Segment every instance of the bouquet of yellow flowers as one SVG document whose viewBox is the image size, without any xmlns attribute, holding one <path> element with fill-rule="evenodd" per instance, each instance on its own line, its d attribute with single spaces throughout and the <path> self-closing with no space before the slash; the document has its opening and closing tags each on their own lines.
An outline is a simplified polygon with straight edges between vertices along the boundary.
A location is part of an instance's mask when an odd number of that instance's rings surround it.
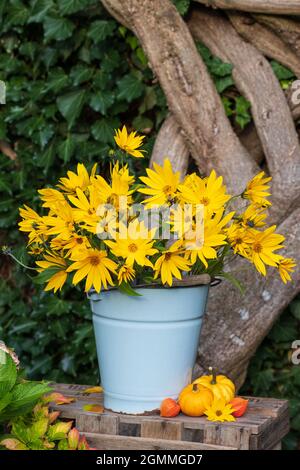
<svg viewBox="0 0 300 470">
<path fill-rule="evenodd" d="M 189 174 L 182 181 L 179 172 L 174 172 L 169 160 L 165 159 L 163 166 L 154 163 L 138 181 L 130 174 L 128 163 L 130 156 L 142 159 L 144 151 L 140 149 L 144 138 L 135 132 L 128 133 L 125 126 L 116 132 L 114 138 L 118 148 L 111 152 L 112 161 L 109 181 L 97 173 L 97 164 L 89 172 L 82 163 L 78 163 L 76 172 L 68 171 L 67 176 L 61 178 L 55 188 L 46 188 L 38 190 L 44 212 L 41 216 L 27 205 L 20 209 L 21 221 L 19 225 L 20 230 L 28 233 L 28 252 L 34 256 L 40 279 L 46 283 L 45 290 L 60 290 L 70 276 L 73 285 L 85 280 L 85 292 L 93 288 L 97 291 L 114 286 L 133 294 L 132 286 L 144 284 L 166 284 L 171 286 L 174 278 L 178 279 L 191 274 L 207 273 L 214 277 L 226 277 L 224 266 L 233 256 L 245 257 L 262 275 L 266 275 L 266 265 L 276 268 L 285 283 L 291 279 L 290 275 L 295 265 L 294 259 L 285 258 L 277 252 L 283 248 L 284 236 L 275 233 L 276 226 L 266 227 L 270 179 L 262 171 L 250 181 L 242 194 L 233 197 L 228 194 L 222 178 L 212 171 L 208 177 L 202 177 L 195 173 Z M 237 210 L 230 210 L 231 199 L 240 199 Z"/>
</svg>

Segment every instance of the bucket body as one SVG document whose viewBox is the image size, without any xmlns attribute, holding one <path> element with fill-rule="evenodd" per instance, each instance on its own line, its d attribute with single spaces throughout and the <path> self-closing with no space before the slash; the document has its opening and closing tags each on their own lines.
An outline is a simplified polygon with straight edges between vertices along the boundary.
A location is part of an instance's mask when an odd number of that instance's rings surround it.
<svg viewBox="0 0 300 470">
<path fill-rule="evenodd" d="M 140 288 L 136 290 L 142 296 L 136 297 L 129 296 L 117 290 L 104 291 L 99 294 L 93 292 L 89 294 L 92 311 L 98 358 L 102 385 L 104 389 L 104 407 L 117 412 L 139 414 L 159 408 L 163 399 L 168 397 L 176 399 L 182 388 L 190 382 L 196 357 L 202 320 L 205 310 L 209 287 L 205 285 L 192 287 L 164 288 Z"/>
</svg>

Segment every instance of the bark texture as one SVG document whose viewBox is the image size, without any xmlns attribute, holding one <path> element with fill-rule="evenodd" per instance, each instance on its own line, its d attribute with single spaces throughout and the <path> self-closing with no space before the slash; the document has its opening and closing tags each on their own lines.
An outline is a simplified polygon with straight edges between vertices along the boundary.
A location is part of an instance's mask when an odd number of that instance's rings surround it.
<svg viewBox="0 0 300 470">
<path fill-rule="evenodd" d="M 195 0 L 198 2 L 210 7 L 216 8 L 220 8 L 226 10 L 238 10 L 250 12 L 265 13 L 288 15 L 300 15 L 300 5 L 298 0 L 230 0 Z"/>
<path fill-rule="evenodd" d="M 256 128 L 268 163 L 268 167 L 273 179 L 272 185 L 273 195 L 273 200 L 276 206 L 276 218 L 280 218 L 294 207 L 300 196 L 300 150 L 297 133 L 294 126 L 292 117 L 283 92 L 268 62 L 259 51 L 250 44 L 246 42 L 239 36 L 226 18 L 220 14 L 206 9 L 201 9 L 192 13 L 189 23 L 190 30 L 195 37 L 203 42 L 211 51 L 225 62 L 233 64 L 233 78 L 238 89 L 251 102 L 251 109 Z"/>
<path fill-rule="evenodd" d="M 256 14 L 254 16 L 257 21 L 264 25 L 268 27 L 281 37 L 291 48 L 300 58 L 300 22 L 293 19 L 288 18 L 284 18 L 270 15 Z"/>
<path fill-rule="evenodd" d="M 273 217 L 282 220 L 278 230 L 286 236 L 287 256 L 297 258 L 300 251 L 300 181 L 299 144 L 293 121 L 300 117 L 300 106 L 291 100 L 292 90 L 285 97 L 264 55 L 267 50 L 260 51 L 241 37 L 232 26 L 225 13 L 217 14 L 211 9 L 201 8 L 191 15 L 188 28 L 169 0 L 101 0 L 116 18 L 135 32 L 166 95 L 170 111 L 170 115 L 161 128 L 153 152 L 152 161 L 162 162 L 164 155 L 169 156 L 176 168 L 184 173 L 187 167 L 189 153 L 193 156 L 202 171 L 207 172 L 213 167 L 224 177 L 233 192 L 244 186 L 246 180 L 260 169 L 256 162 L 261 162 L 265 153 L 269 171 L 273 177 L 273 198 L 276 202 Z M 276 273 L 267 278 L 262 278 L 241 259 L 231 264 L 230 269 L 247 287 L 243 296 L 226 281 L 212 290 L 201 336 L 198 363 L 194 375 L 202 374 L 210 364 L 228 374 L 240 385 L 244 380 L 249 360 L 283 309 L 300 290 L 300 269 L 299 264 L 293 276 L 294 282 L 284 286 Z M 218 95 L 203 63 L 196 50 L 190 31 L 210 48 L 212 52 L 223 60 L 233 64 L 233 78 L 240 91 L 251 103 L 255 124 L 239 136 L 245 148 L 234 133 L 224 111 Z M 197 0 L 214 7 L 262 13 L 300 14 L 300 1 L 264 0 Z M 266 25 L 288 45 L 292 34 L 296 45 L 297 28 L 293 20 L 279 18 L 281 34 L 276 16 L 270 16 L 273 22 Z M 266 24 L 265 15 L 259 15 L 261 24 Z M 256 158 L 251 158 L 246 148 Z"/>
<path fill-rule="evenodd" d="M 183 177 L 187 171 L 189 159 L 189 152 L 182 132 L 176 121 L 171 114 L 164 122 L 161 127 L 155 142 L 150 162 L 151 167 L 154 162 L 162 165 L 166 157 L 172 162 L 173 171 L 180 171 Z"/>
<path fill-rule="evenodd" d="M 278 34 L 263 26 L 259 23 L 250 15 L 233 12 L 228 14 L 233 25 L 237 31 L 245 40 L 249 42 L 265 55 L 265 56 L 276 60 L 288 68 L 292 70 L 298 78 L 300 75 L 300 58 L 281 38 Z"/>
</svg>

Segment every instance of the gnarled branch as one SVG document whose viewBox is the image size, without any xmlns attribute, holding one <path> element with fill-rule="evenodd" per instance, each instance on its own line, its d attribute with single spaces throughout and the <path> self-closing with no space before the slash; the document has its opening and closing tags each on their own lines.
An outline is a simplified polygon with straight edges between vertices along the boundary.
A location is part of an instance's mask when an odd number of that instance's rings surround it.
<svg viewBox="0 0 300 470">
<path fill-rule="evenodd" d="M 250 12 L 265 13 L 284 15 L 300 15 L 300 5 L 298 0 L 195 0 L 198 2 L 211 7 L 215 8 L 219 8 L 227 10 L 238 10 Z"/>
<path fill-rule="evenodd" d="M 232 12 L 228 14 L 230 20 L 234 27 L 240 35 L 254 46 L 266 56 L 276 60 L 293 71 L 296 76 L 300 78 L 300 59 L 297 55 L 279 36 L 269 29 L 263 26 L 255 20 L 251 15 Z"/>
<path fill-rule="evenodd" d="M 277 34 L 287 43 L 296 54 L 300 57 L 300 21 L 297 21 L 290 18 L 284 18 L 277 16 L 258 14 L 253 15 L 257 21 L 273 30 Z"/>
<path fill-rule="evenodd" d="M 204 8 L 194 11 L 189 22 L 189 26 L 194 36 L 208 46 L 212 52 L 223 60 L 234 65 L 232 74 L 236 85 L 244 96 L 250 101 L 252 113 L 268 164 L 269 169 L 273 177 L 273 200 L 276 206 L 276 215 L 279 220 L 287 211 L 291 211 L 298 201 L 300 194 L 300 150 L 297 133 L 284 95 L 268 61 L 251 45 L 247 43 L 239 36 L 226 18 L 219 13 Z"/>
</svg>

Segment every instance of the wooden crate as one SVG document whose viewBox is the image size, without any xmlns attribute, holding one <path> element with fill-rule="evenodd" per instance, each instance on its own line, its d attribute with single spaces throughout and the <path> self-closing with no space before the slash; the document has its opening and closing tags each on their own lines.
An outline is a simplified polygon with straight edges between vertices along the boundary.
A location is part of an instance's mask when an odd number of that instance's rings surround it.
<svg viewBox="0 0 300 470">
<path fill-rule="evenodd" d="M 181 414 L 174 418 L 162 418 L 158 415 L 146 416 L 125 415 L 106 411 L 102 414 L 83 411 L 84 404 L 97 404 L 102 405 L 102 394 L 85 394 L 84 390 L 89 386 L 82 385 L 52 384 L 54 390 L 76 399 L 73 403 L 66 405 L 53 405 L 52 408 L 61 411 L 61 418 L 73 419 L 79 431 L 84 433 L 92 446 L 102 450 L 214 450 L 281 449 L 281 439 L 289 432 L 289 425 L 288 402 L 284 400 L 249 397 L 249 406 L 246 414 L 234 422 L 224 423 L 214 423 L 209 421 L 204 417 L 197 418 L 187 417 Z"/>
</svg>

